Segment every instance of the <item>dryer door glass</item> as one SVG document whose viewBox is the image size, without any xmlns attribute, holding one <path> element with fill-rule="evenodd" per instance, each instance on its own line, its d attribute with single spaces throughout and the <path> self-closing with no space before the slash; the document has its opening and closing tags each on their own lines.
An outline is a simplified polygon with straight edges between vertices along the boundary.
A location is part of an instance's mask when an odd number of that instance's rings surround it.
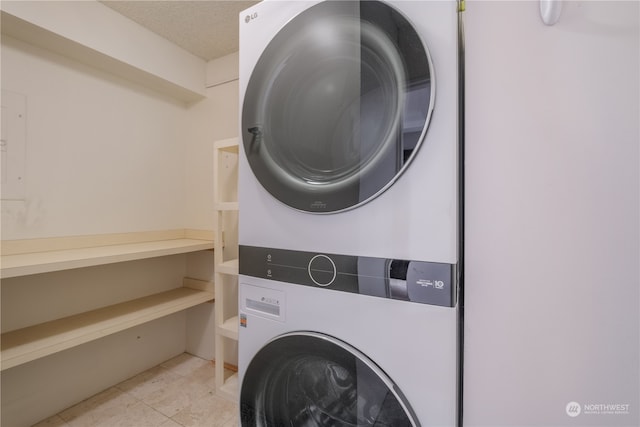
<svg viewBox="0 0 640 427">
<path fill-rule="evenodd" d="M 420 425 L 405 398 L 394 384 L 378 366 L 354 348 L 334 338 L 316 333 L 306 332 L 282 335 L 269 343 L 258 352 L 248 366 L 243 378 L 240 400 L 241 422 L 242 427 L 273 426 L 335 427 L 350 426 L 406 427 Z"/>
<path fill-rule="evenodd" d="M 329 213 L 353 208 L 379 195 L 395 181 L 413 158 L 425 134 L 433 106 L 433 85 L 432 66 L 427 49 L 408 20 L 389 5 L 376 1 L 326 1 L 311 7 L 292 19 L 270 42 L 255 65 L 246 89 L 242 114 L 242 135 L 245 152 L 255 176 L 270 194 L 295 209 L 317 213 Z"/>
</svg>

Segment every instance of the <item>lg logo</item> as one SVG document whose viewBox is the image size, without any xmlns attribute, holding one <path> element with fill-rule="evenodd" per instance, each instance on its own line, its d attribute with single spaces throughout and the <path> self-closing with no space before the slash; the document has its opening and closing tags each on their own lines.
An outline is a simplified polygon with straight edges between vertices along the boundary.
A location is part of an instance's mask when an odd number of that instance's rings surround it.
<svg viewBox="0 0 640 427">
<path fill-rule="evenodd" d="M 255 12 L 249 15 L 246 15 L 245 19 L 245 23 L 248 23 L 255 19 L 257 19 L 258 16 L 257 12 Z"/>
<path fill-rule="evenodd" d="M 569 417 L 577 417 L 581 412 L 581 407 L 579 403 L 575 402 L 569 402 L 566 406 L 566 412 Z"/>
</svg>

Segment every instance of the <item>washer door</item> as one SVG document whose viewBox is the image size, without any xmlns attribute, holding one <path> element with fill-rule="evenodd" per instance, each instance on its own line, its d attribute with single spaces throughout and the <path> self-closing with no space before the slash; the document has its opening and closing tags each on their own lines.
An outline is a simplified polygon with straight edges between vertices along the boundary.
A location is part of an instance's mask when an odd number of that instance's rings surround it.
<svg viewBox="0 0 640 427">
<path fill-rule="evenodd" d="M 379 426 L 400 427 L 420 425 L 405 399 L 395 385 L 377 365 L 351 346 L 334 338 L 321 334 L 309 332 L 301 332 L 282 335 L 271 341 L 256 354 L 245 372 L 240 395 L 241 423 L 242 427 L 291 426 L 320 427 L 365 426 Z"/>
<path fill-rule="evenodd" d="M 353 208 L 374 198 L 393 184 L 413 158 L 426 132 L 433 107 L 434 91 L 432 65 L 427 49 L 410 23 L 395 8 L 378 1 L 326 1 L 310 7 L 287 23 L 268 45 L 257 62 L 247 86 L 242 110 L 242 135 L 245 152 L 253 173 L 266 190 L 283 203 L 302 211 L 317 213 L 331 213 Z"/>
</svg>

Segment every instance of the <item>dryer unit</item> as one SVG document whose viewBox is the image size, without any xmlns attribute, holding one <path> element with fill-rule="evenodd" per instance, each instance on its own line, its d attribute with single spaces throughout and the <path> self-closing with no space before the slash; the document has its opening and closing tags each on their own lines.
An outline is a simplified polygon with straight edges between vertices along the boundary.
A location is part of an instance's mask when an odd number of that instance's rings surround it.
<svg viewBox="0 0 640 427">
<path fill-rule="evenodd" d="M 240 81 L 242 154 L 240 160 L 239 189 L 240 216 L 239 243 L 243 245 L 446 263 L 454 265 L 458 262 L 459 218 L 459 17 L 457 1 L 265 1 L 243 12 L 240 17 Z"/>
</svg>

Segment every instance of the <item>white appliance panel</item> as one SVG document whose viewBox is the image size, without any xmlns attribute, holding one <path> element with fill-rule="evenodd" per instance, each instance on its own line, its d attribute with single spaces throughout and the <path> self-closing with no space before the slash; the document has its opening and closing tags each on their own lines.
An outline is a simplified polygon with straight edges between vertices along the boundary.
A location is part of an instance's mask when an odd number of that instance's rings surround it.
<svg viewBox="0 0 640 427">
<path fill-rule="evenodd" d="M 383 257 L 427 260 L 455 264 L 458 258 L 458 44 L 457 3 L 452 1 L 432 2 L 388 2 L 400 11 L 413 24 L 430 52 L 434 68 L 435 105 L 426 136 L 413 161 L 395 183 L 378 197 L 352 210 L 329 214 L 312 214 L 295 210 L 278 201 L 267 192 L 252 174 L 244 152 L 240 157 L 240 218 L 239 241 L 241 245 L 248 245 Z M 241 14 L 240 97 L 244 99 L 247 82 L 260 54 L 273 36 L 294 16 L 319 2 L 264 1 Z"/>
<path fill-rule="evenodd" d="M 272 296 L 274 291 L 287 295 L 281 309 L 286 318 L 285 322 L 249 310 L 241 309 L 241 315 L 246 315 L 246 327 L 240 327 L 239 378 L 241 384 L 248 364 L 258 351 L 273 338 L 289 332 L 302 331 L 311 331 L 329 335 L 350 344 L 375 362 L 395 383 L 405 396 L 424 427 L 457 425 L 457 309 L 405 302 L 295 285 L 241 275 L 239 295 L 241 308 L 245 305 L 244 299 L 248 296 L 253 298 L 265 289 L 265 295 Z"/>
</svg>

